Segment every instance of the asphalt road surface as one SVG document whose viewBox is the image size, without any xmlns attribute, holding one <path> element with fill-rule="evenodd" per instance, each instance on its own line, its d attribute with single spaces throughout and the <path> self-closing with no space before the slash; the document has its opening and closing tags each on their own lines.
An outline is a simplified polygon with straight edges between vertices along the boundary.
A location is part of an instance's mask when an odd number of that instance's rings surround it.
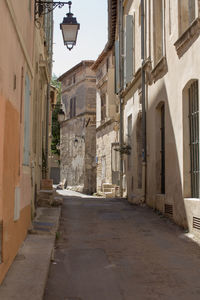
<svg viewBox="0 0 200 300">
<path fill-rule="evenodd" d="M 159 299 L 168 300 L 200 300 L 200 249 L 198 245 L 186 238 L 183 231 L 166 218 L 153 212 L 150 208 L 130 205 L 127 200 L 78 197 L 78 193 L 71 193 L 64 201 L 59 231 L 57 235 L 54 260 L 51 264 L 45 293 L 44 300 L 155 300 Z"/>
</svg>

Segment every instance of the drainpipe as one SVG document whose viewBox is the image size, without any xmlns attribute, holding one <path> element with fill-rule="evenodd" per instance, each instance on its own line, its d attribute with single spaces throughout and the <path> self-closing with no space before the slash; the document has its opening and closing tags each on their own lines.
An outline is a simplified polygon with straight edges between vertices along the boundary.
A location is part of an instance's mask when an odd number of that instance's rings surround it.
<svg viewBox="0 0 200 300">
<path fill-rule="evenodd" d="M 142 62 L 141 71 L 141 75 L 142 95 L 142 156 L 144 175 L 144 181 L 143 179 L 144 185 L 144 199 L 146 202 L 146 94 L 145 87 L 146 89 L 145 82 L 145 25 L 144 6 L 144 0 L 141 0 L 141 58 Z"/>
<path fill-rule="evenodd" d="M 50 105 L 49 107 L 50 95 L 50 85 L 48 82 L 47 89 L 47 97 L 46 101 L 47 99 L 46 112 L 46 147 L 45 152 L 46 160 L 46 164 L 45 177 L 47 180 L 48 176 L 48 163 L 49 147 L 49 109 Z"/>
<path fill-rule="evenodd" d="M 121 0 L 119 0 L 118 14 L 119 22 L 119 67 L 120 87 L 120 92 L 119 96 L 120 106 L 120 134 L 119 139 L 120 149 L 122 149 L 124 142 L 124 136 L 123 138 L 124 130 L 123 125 L 124 121 L 123 114 L 123 98 L 121 97 L 121 93 L 123 89 L 123 80 L 124 82 L 123 67 L 124 63 L 123 62 L 123 1 Z M 120 150 L 120 196 L 123 197 L 123 154 Z"/>
</svg>

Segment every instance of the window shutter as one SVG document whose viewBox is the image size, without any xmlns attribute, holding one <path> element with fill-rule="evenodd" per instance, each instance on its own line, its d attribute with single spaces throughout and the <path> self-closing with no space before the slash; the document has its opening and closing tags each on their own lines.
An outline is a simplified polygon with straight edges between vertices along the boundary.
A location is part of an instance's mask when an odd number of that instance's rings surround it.
<svg viewBox="0 0 200 300">
<path fill-rule="evenodd" d="M 130 82 L 132 80 L 133 76 L 133 16 L 131 15 L 127 15 L 126 18 L 126 56 L 125 60 L 126 65 L 125 66 L 126 74 L 125 79 L 126 77 L 126 84 Z"/>
<path fill-rule="evenodd" d="M 119 66 L 119 42 L 117 39 L 115 42 L 115 93 L 117 94 L 120 90 L 120 81 Z"/>
<path fill-rule="evenodd" d="M 29 165 L 30 147 L 30 82 L 28 74 L 26 74 L 25 83 L 25 93 L 24 112 L 24 155 L 23 164 L 25 165 Z"/>
</svg>

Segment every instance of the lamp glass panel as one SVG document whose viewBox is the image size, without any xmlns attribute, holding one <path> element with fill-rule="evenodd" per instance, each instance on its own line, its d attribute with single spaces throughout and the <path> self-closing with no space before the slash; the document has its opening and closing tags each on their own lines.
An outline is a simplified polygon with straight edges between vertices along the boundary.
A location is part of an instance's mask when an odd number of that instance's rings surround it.
<svg viewBox="0 0 200 300">
<path fill-rule="evenodd" d="M 60 122 L 64 121 L 65 117 L 65 115 L 63 114 L 58 114 L 58 121 Z"/>
<path fill-rule="evenodd" d="M 77 33 L 78 29 L 78 25 L 61 24 L 62 28 L 62 30 L 65 44 L 67 42 L 76 42 Z"/>
</svg>

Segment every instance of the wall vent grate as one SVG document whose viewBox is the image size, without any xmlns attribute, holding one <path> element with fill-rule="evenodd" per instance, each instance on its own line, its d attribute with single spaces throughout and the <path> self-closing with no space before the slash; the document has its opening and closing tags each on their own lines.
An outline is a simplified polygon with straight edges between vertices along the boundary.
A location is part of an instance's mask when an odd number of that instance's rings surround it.
<svg viewBox="0 0 200 300">
<path fill-rule="evenodd" d="M 193 228 L 200 230 L 200 218 L 197 217 L 193 217 Z"/>
<path fill-rule="evenodd" d="M 173 205 L 167 204 L 165 204 L 165 214 L 167 214 L 171 216 L 173 216 Z"/>
</svg>

